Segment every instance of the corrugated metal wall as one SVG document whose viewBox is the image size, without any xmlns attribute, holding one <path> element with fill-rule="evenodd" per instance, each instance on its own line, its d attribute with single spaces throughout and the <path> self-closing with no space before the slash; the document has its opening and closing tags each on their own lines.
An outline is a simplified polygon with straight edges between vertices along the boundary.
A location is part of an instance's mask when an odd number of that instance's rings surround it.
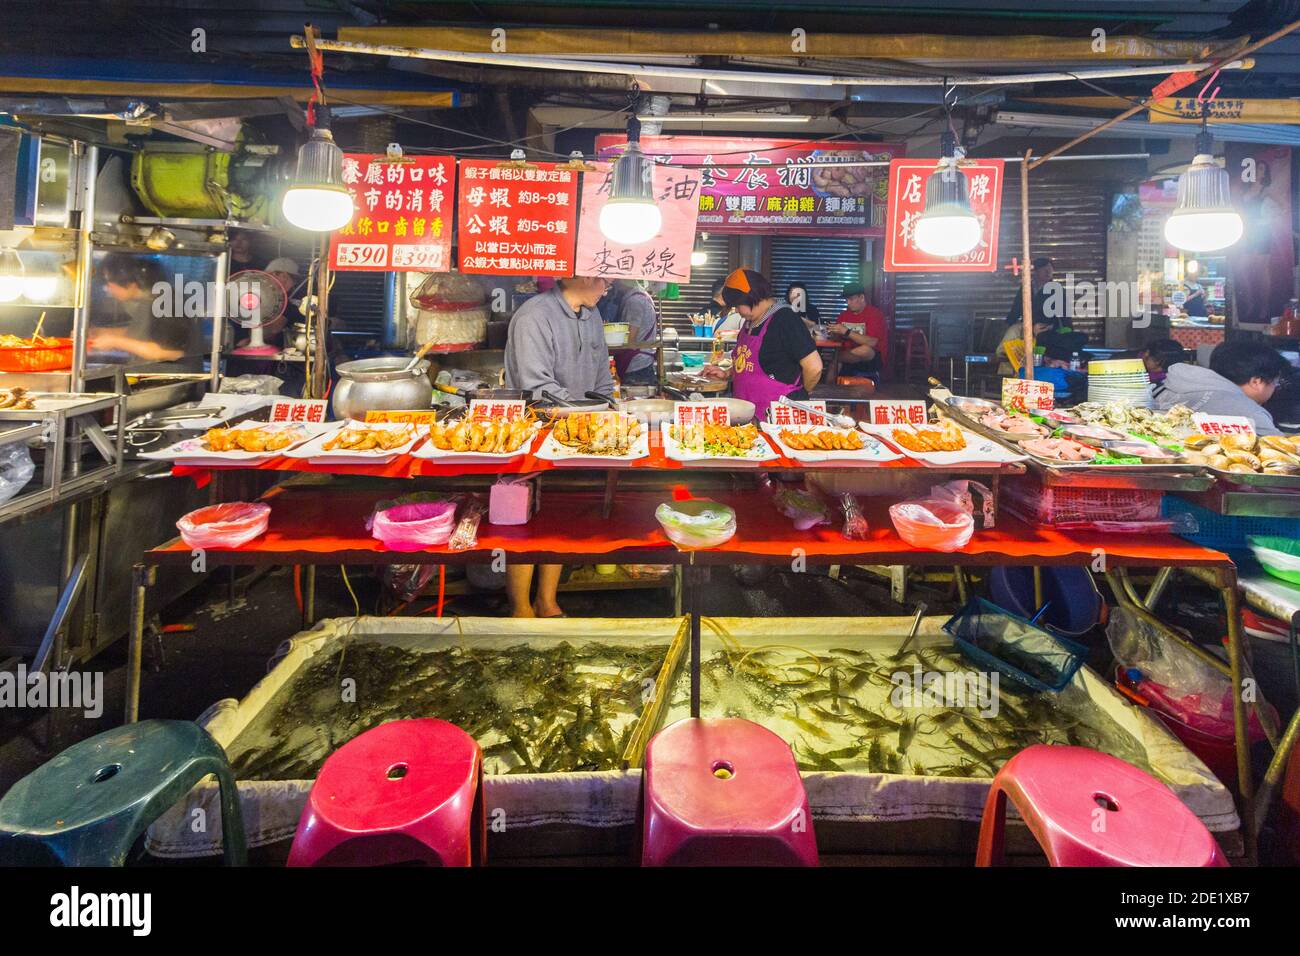
<svg viewBox="0 0 1300 956">
<path fill-rule="evenodd" d="M 334 273 L 335 279 L 330 295 L 330 331 L 357 336 L 382 336 L 384 332 L 385 314 L 385 285 L 388 273 L 361 271 L 342 271 Z"/>
<path fill-rule="evenodd" d="M 1055 278 L 1064 282 L 1067 272 L 1073 274 L 1076 281 L 1100 282 L 1106 278 L 1106 241 L 1112 185 L 1106 181 L 1084 180 L 1054 181 L 1030 178 L 1030 232 L 1032 257 L 1049 256 L 1053 259 Z M 988 316 L 1004 317 L 1019 291 L 1019 280 L 1009 269 L 1001 268 L 995 273 L 895 273 L 895 328 L 921 327 L 928 330 L 930 312 L 961 310 L 971 311 L 976 322 Z M 1020 193 L 1018 164 L 1008 164 L 1003 198 L 998 257 L 1000 266 L 1007 266 L 1013 257 L 1021 261 Z M 1104 344 L 1104 318 L 1077 318 L 1072 327 L 1088 334 L 1092 344 Z"/>
<path fill-rule="evenodd" d="M 691 283 L 679 285 L 679 298 L 674 300 L 657 299 L 661 319 L 667 327 L 675 328 L 681 334 L 691 334 L 691 326 L 688 318 L 689 314 L 702 312 L 711 307 L 711 288 L 713 282 L 728 275 L 733 268 L 730 264 L 730 244 L 728 235 L 711 233 L 707 240 L 700 240 L 700 247 L 708 254 L 707 262 L 703 265 L 691 267 Z"/>
<path fill-rule="evenodd" d="M 802 281 L 807 287 L 809 300 L 820 311 L 823 322 L 832 320 L 845 308 L 841 289 L 849 282 L 861 281 L 864 253 L 863 240 L 849 238 L 788 237 L 778 236 L 768 239 L 768 256 L 771 281 L 778 296 L 783 296 L 789 282 Z"/>
</svg>

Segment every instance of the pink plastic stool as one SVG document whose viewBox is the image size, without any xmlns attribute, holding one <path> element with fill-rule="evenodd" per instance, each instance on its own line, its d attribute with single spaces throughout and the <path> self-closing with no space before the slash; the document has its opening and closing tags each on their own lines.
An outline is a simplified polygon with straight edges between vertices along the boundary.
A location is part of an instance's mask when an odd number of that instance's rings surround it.
<svg viewBox="0 0 1300 956">
<path fill-rule="evenodd" d="M 807 798 L 790 748 L 780 737 L 755 723 L 741 719 L 688 718 L 677 722 L 652 738 L 647 747 L 643 777 L 642 866 L 736 865 L 817 866 L 819 861 Z"/>
<path fill-rule="evenodd" d="M 482 802 L 482 758 L 479 746 L 468 734 L 447 721 L 426 718 L 388 722 L 361 734 L 338 749 L 324 763 L 313 786 L 297 828 L 287 863 L 291 866 L 353 866 L 418 863 L 440 866 L 466 866 L 482 864 L 485 845 L 485 819 Z"/>
<path fill-rule="evenodd" d="M 1010 759 L 995 776 L 983 812 L 976 859 L 977 867 L 1003 863 L 1006 800 L 1010 799 L 1045 852 L 1051 866 L 1158 866 L 1208 867 L 1228 865 L 1214 837 L 1166 785 L 1126 761 L 1087 748 L 1041 745 L 1030 746 Z"/>
</svg>

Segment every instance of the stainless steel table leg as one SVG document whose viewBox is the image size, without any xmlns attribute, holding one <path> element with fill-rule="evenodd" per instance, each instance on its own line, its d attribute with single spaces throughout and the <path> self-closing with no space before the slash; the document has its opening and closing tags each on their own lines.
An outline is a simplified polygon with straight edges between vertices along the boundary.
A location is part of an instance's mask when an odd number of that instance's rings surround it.
<svg viewBox="0 0 1300 956">
<path fill-rule="evenodd" d="M 1233 714 L 1239 790 L 1246 854 L 1252 864 L 1257 858 L 1257 832 L 1255 819 L 1254 788 L 1248 728 L 1247 706 L 1243 696 L 1243 645 L 1240 607 L 1235 572 L 1229 569 L 1218 569 L 1216 575 L 1227 615 L 1229 667 L 1233 693 Z"/>
<path fill-rule="evenodd" d="M 141 672 L 148 588 L 156 582 L 156 567 L 136 564 L 133 569 L 133 584 L 131 630 L 129 643 L 125 719 L 128 724 L 138 721 L 141 686 Z"/>
<path fill-rule="evenodd" d="M 314 611 L 316 576 L 316 566 L 312 564 L 304 565 L 303 578 L 303 603 L 302 616 L 304 630 L 314 625 Z"/>
</svg>

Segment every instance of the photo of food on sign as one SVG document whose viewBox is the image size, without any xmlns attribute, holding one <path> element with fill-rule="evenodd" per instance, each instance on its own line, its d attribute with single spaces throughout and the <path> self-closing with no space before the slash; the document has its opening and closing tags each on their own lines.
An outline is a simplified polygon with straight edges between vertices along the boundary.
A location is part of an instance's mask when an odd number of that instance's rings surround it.
<svg viewBox="0 0 1300 956">
<path fill-rule="evenodd" d="M 338 270 L 443 272 L 451 265 L 451 229 L 455 190 L 456 167 L 454 157 L 425 155 L 390 159 L 386 156 L 345 153 L 342 178 L 352 196 L 355 211 L 351 222 L 330 235 L 330 266 Z"/>
</svg>

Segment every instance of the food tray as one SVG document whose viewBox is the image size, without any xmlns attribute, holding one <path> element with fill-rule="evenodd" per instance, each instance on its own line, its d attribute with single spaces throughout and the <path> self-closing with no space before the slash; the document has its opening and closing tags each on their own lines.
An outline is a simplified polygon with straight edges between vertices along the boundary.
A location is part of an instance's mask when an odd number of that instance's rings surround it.
<svg viewBox="0 0 1300 956">
<path fill-rule="evenodd" d="M 534 421 L 528 437 L 515 451 L 509 452 L 458 451 L 451 449 L 442 449 L 436 446 L 431 439 L 424 441 L 411 453 L 414 458 L 429 460 L 452 460 L 468 464 L 477 463 L 500 463 L 517 459 L 526 456 L 531 450 L 542 427 L 540 421 Z M 456 424 L 460 419 L 451 419 L 443 424 Z M 425 428 L 426 436 L 429 430 Z"/>
<path fill-rule="evenodd" d="M 73 356 L 73 341 L 67 338 L 59 338 L 52 340 L 59 344 L 51 346 L 0 347 L 0 371 L 19 373 L 55 371 L 71 368 Z"/>
<path fill-rule="evenodd" d="M 554 462 L 558 466 L 594 467 L 614 463 L 627 463 L 649 457 L 649 432 L 643 425 L 642 432 L 627 454 L 616 455 L 583 454 L 557 441 L 552 433 L 548 432 L 540 448 L 535 454 L 537 458 Z"/>
<path fill-rule="evenodd" d="M 402 445 L 391 449 L 353 450 L 342 449 L 326 450 L 324 445 L 339 429 L 315 435 L 305 442 L 283 452 L 286 457 L 297 459 L 305 459 L 314 464 L 387 463 L 400 456 L 409 453 L 417 442 L 428 434 L 428 426 L 403 423 L 346 423 L 344 427 L 375 429 L 392 432 L 409 431 L 409 439 Z"/>
<path fill-rule="evenodd" d="M 746 455 L 720 455 L 694 452 L 684 449 L 681 445 L 670 433 L 673 424 L 669 422 L 660 422 L 660 433 L 665 455 L 669 459 L 682 462 L 718 462 L 741 466 L 776 460 L 780 456 L 773 448 L 760 428 L 759 436 Z"/>
<path fill-rule="evenodd" d="M 824 430 L 830 426 L 785 426 L 762 423 L 760 427 L 788 458 L 803 463 L 841 462 L 863 464 L 888 462 L 903 459 L 904 455 L 895 451 L 884 442 L 872 435 L 864 435 L 864 448 L 860 450 L 810 451 L 793 449 L 781 440 L 779 433 L 784 430 L 792 430 L 798 432 L 812 430 Z"/>
<path fill-rule="evenodd" d="M 1226 471 L 1207 466 L 1199 466 L 1206 472 L 1215 476 L 1218 480 L 1228 483 L 1255 487 L 1275 489 L 1300 489 L 1300 475 L 1284 475 L 1261 473 L 1239 473 Z"/>
<path fill-rule="evenodd" d="M 141 453 L 141 458 L 155 460 L 169 460 L 179 464 L 194 465 L 228 465 L 232 464 L 249 465 L 258 464 L 281 456 L 319 435 L 333 431 L 341 426 L 342 422 L 312 423 L 272 423 L 247 421 L 234 425 L 232 429 L 246 429 L 263 428 L 280 431 L 294 429 L 301 431 L 301 437 L 285 448 L 269 452 L 240 451 L 218 452 L 207 450 L 204 446 L 204 436 L 197 436 L 185 439 L 159 451 Z"/>
<path fill-rule="evenodd" d="M 1024 461 L 1029 457 L 1025 454 L 1011 449 L 1003 444 L 960 426 L 967 444 L 965 448 L 959 451 L 913 452 L 896 443 L 892 437 L 892 431 L 903 426 L 897 425 L 878 425 L 859 422 L 859 428 L 867 434 L 880 439 L 906 457 L 932 466 L 971 465 L 982 465 L 993 466 Z"/>
</svg>

